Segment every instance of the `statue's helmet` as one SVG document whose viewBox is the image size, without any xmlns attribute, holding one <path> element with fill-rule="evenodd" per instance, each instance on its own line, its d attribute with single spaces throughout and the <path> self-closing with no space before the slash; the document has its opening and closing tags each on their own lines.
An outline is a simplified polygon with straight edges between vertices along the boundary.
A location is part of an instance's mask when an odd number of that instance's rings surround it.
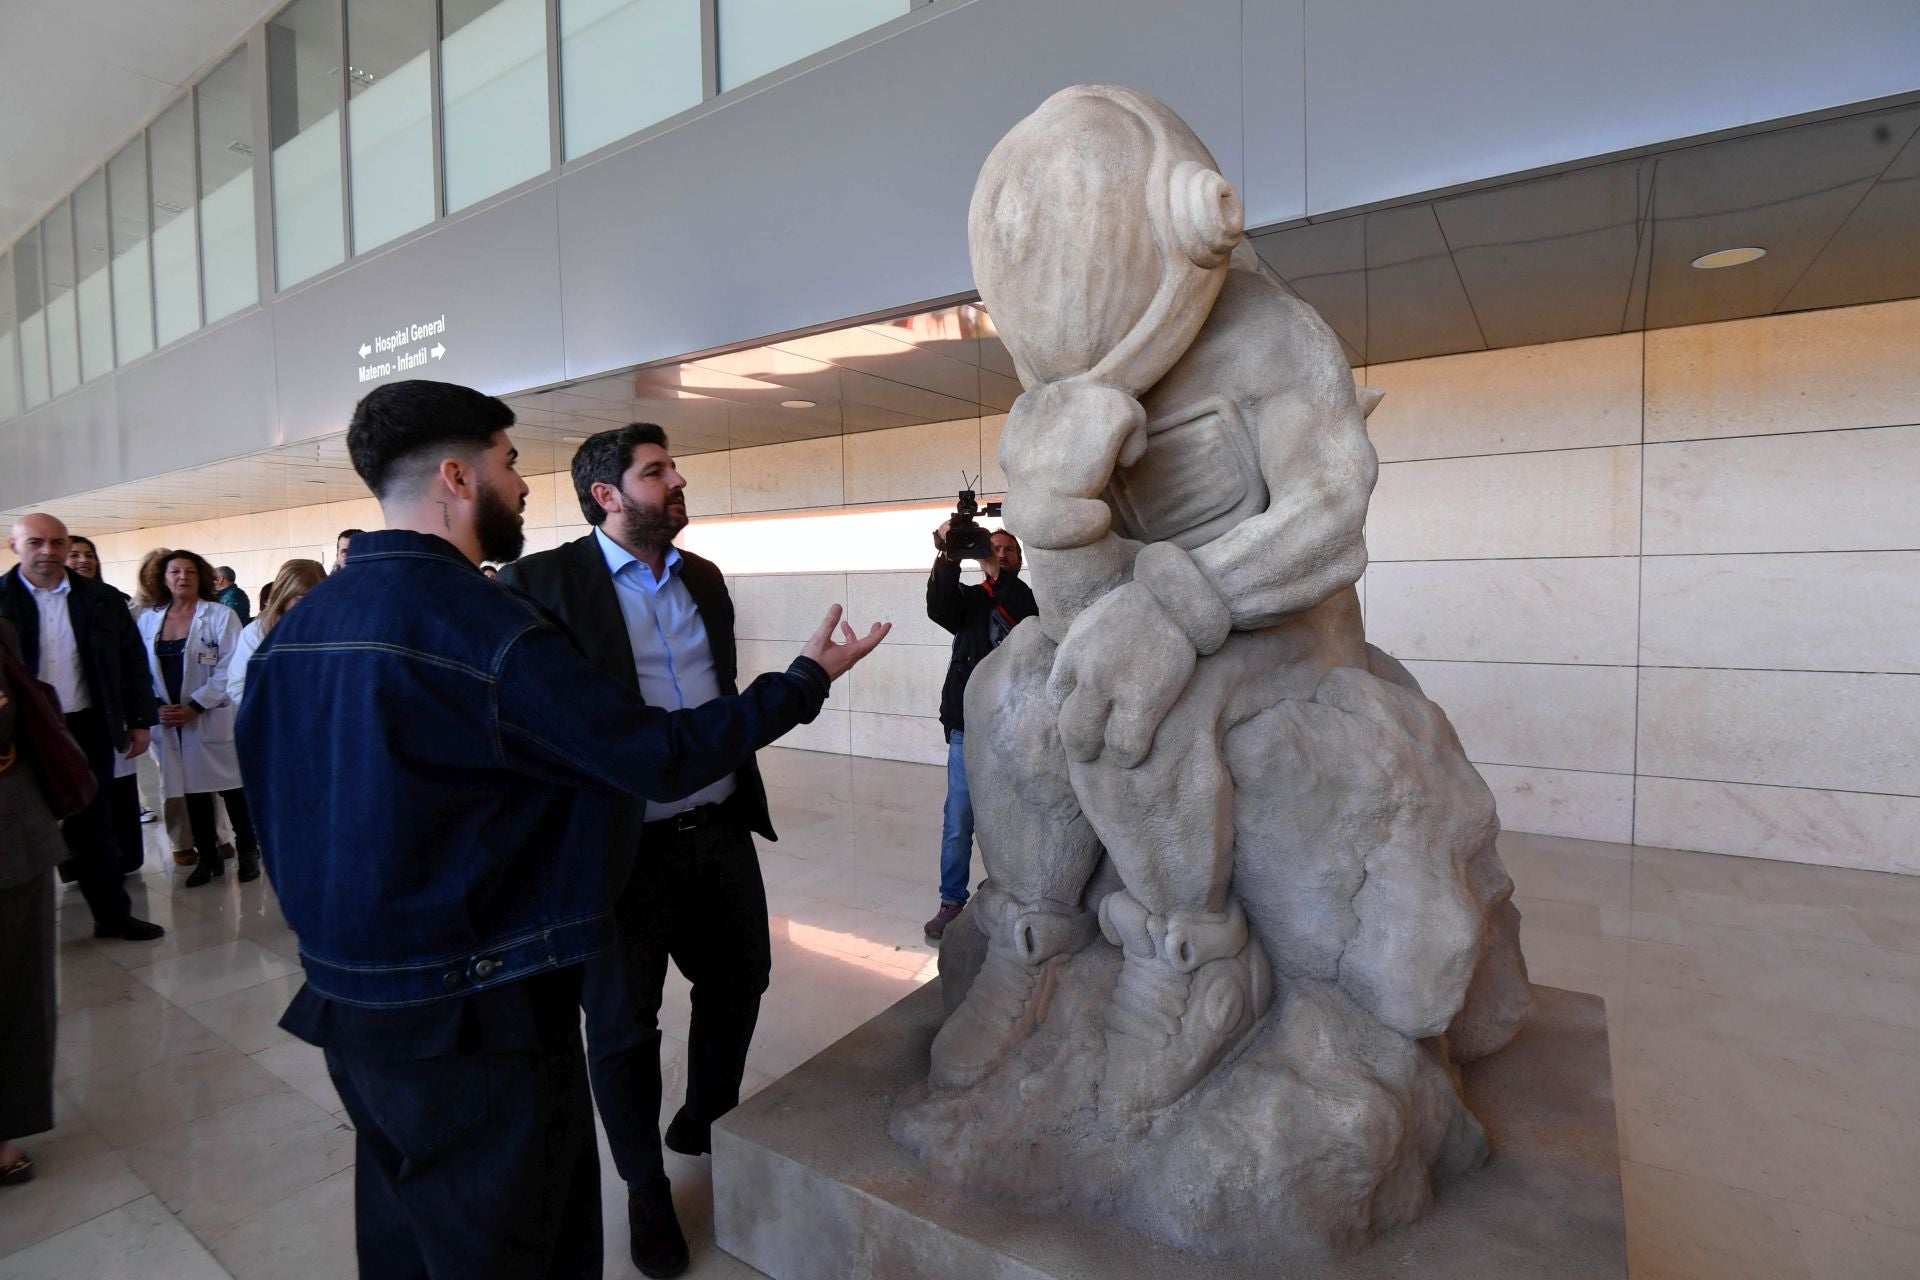
<svg viewBox="0 0 1920 1280">
<path fill-rule="evenodd" d="M 990 153 L 976 186 L 969 213 L 969 244 L 977 288 L 1027 388 L 1079 377 L 1138 396 L 1160 378 L 1193 340 L 1217 295 L 1244 224 L 1240 198 L 1191 128 L 1156 99 L 1123 87 L 1084 84 L 1057 92 L 1009 132 Z"/>
</svg>

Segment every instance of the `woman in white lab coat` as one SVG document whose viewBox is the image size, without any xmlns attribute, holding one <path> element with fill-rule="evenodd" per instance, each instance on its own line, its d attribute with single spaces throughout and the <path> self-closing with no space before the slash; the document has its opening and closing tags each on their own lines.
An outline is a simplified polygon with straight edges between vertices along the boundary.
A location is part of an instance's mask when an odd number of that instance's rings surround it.
<svg viewBox="0 0 1920 1280">
<path fill-rule="evenodd" d="M 260 876 L 258 849 L 244 797 L 234 738 L 235 713 L 225 685 L 241 627 L 237 613 L 214 600 L 211 565 L 192 551 L 174 550 L 160 566 L 169 600 L 139 616 L 139 625 L 161 711 L 153 739 L 166 797 L 185 797 L 198 861 L 186 887 L 196 887 L 224 872 L 215 826 L 214 795 L 220 795 L 235 831 L 240 879 L 247 882 Z"/>
</svg>

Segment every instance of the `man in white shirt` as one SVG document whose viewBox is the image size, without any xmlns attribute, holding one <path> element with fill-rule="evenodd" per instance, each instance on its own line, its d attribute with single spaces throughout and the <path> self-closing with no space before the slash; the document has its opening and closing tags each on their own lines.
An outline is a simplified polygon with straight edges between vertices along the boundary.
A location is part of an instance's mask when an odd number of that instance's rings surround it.
<svg viewBox="0 0 1920 1280">
<path fill-rule="evenodd" d="M 94 803 L 65 821 L 63 831 L 77 880 L 95 919 L 95 937 L 147 941 L 164 936 L 163 928 L 133 916 L 109 822 L 111 792 L 116 756 L 143 754 L 158 714 L 151 676 L 133 620 L 119 594 L 106 585 L 68 572 L 65 564 L 70 542 L 65 524 L 49 514 L 35 513 L 21 517 L 12 527 L 9 544 L 20 563 L 0 579 L 0 612 L 19 632 L 25 663 L 57 693 L 70 731 L 86 753 L 99 786 Z"/>
<path fill-rule="evenodd" d="M 766 900 L 752 833 L 775 839 L 758 770 L 751 764 L 702 790 L 669 803 L 627 803 L 615 817 L 610 863 L 615 946 L 587 964 L 584 998 L 593 1089 L 616 1165 L 629 1187 L 630 1245 L 635 1265 L 650 1278 L 678 1275 L 688 1266 L 688 1252 L 672 1204 L 657 1125 L 661 1099 L 659 1010 L 669 957 L 693 985 L 686 1099 L 664 1135 L 666 1146 L 688 1156 L 710 1151 L 709 1125 L 735 1105 L 771 962 Z M 576 495 L 594 532 L 555 550 L 527 557 L 502 570 L 499 581 L 532 597 L 566 623 L 590 661 L 665 709 L 692 707 L 734 691 L 737 673 L 731 600 L 718 567 L 671 544 L 687 521 L 683 484 L 658 425 L 634 424 L 595 434 L 580 446 L 571 466 Z"/>
</svg>

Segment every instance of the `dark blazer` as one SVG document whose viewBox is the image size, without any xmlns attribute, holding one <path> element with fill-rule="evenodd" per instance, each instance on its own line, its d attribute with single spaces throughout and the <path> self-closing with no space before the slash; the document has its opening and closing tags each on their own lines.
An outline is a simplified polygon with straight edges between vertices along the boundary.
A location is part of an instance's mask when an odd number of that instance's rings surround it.
<svg viewBox="0 0 1920 1280">
<path fill-rule="evenodd" d="M 553 550 L 535 553 L 501 569 L 498 581 L 530 598 L 562 622 L 594 666 L 638 692 L 630 641 L 608 566 L 595 536 L 591 533 Z M 738 673 L 733 607 L 720 569 L 710 561 L 682 549 L 680 574 L 694 601 L 707 633 L 722 696 L 736 694 Z M 775 840 L 764 786 L 756 764 L 751 760 L 736 773 L 736 790 L 726 803 L 733 819 L 769 840 Z M 646 803 L 623 795 L 617 805 L 613 829 L 615 852 L 638 850 Z M 624 873 L 614 883 L 624 883 Z"/>
<path fill-rule="evenodd" d="M 68 597 L 69 615 L 93 707 L 104 715 L 112 744 L 122 746 L 130 728 L 151 728 L 158 720 L 158 710 L 148 663 L 137 628 L 123 596 L 109 585 L 68 572 L 71 591 Z M 0 578 L 0 616 L 11 622 L 18 633 L 24 664 L 30 671 L 39 669 L 40 639 L 38 608 L 17 566 Z"/>
</svg>

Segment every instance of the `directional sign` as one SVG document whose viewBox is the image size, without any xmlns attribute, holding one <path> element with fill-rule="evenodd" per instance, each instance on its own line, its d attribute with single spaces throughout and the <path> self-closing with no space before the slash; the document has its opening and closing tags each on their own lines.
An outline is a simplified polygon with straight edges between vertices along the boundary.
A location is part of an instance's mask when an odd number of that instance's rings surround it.
<svg viewBox="0 0 1920 1280">
<path fill-rule="evenodd" d="M 441 360 L 447 353 L 446 345 L 436 340 L 430 349 L 423 343 L 445 333 L 448 327 L 445 315 L 440 313 L 433 320 L 404 322 L 392 330 L 375 335 L 370 342 L 363 340 L 356 350 L 358 382 L 365 384 L 419 368 L 431 360 Z"/>
</svg>

